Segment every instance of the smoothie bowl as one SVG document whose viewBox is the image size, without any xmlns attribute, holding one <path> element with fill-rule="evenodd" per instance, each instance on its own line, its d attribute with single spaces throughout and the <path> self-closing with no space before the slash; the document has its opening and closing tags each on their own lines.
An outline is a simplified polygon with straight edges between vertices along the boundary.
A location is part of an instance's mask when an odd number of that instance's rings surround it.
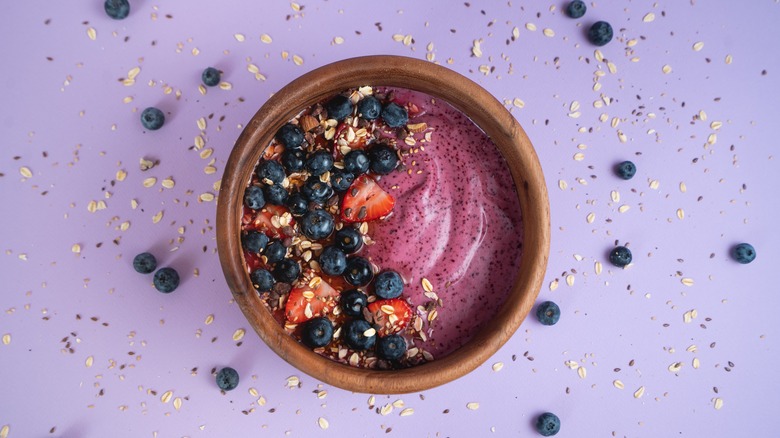
<svg viewBox="0 0 780 438">
<path fill-rule="evenodd" d="M 541 168 L 531 143 L 514 117 L 491 94 L 461 75 L 427 62 L 395 56 L 371 56 L 335 62 L 304 75 L 277 92 L 256 114 L 239 137 L 226 166 L 219 197 L 217 225 L 220 260 L 234 298 L 257 333 L 281 357 L 304 372 L 324 382 L 353 391 L 371 393 L 407 393 L 438 386 L 466 374 L 488 359 L 512 336 L 532 307 L 544 276 L 549 248 L 549 205 Z"/>
</svg>

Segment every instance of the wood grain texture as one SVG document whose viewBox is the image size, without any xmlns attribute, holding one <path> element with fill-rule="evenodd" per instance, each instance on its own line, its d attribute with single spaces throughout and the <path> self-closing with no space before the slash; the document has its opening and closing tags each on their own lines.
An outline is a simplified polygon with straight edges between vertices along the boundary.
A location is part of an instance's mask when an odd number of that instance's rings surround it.
<svg viewBox="0 0 780 438">
<path fill-rule="evenodd" d="M 444 384 L 464 375 L 481 365 L 513 335 L 533 306 L 545 275 L 550 243 L 549 203 L 543 173 L 533 146 L 521 126 L 500 102 L 477 84 L 455 72 L 428 62 L 399 56 L 369 56 L 344 60 L 318 68 L 293 81 L 271 97 L 249 122 L 237 140 L 224 171 L 217 210 L 217 242 L 220 260 L 228 284 L 241 310 L 260 337 L 282 358 L 302 371 L 326 383 L 351 391 L 378 394 L 394 394 L 416 392 Z M 316 354 L 288 335 L 267 310 L 251 284 L 242 254 L 240 241 L 242 196 L 255 165 L 277 130 L 302 109 L 345 89 L 364 85 L 402 87 L 426 93 L 446 101 L 468 116 L 487 133 L 506 160 L 516 186 L 522 213 L 524 232 L 523 250 L 517 280 L 507 300 L 511 305 L 503 306 L 490 325 L 457 351 L 427 364 L 403 370 L 383 371 L 360 369 L 337 363 Z"/>
</svg>

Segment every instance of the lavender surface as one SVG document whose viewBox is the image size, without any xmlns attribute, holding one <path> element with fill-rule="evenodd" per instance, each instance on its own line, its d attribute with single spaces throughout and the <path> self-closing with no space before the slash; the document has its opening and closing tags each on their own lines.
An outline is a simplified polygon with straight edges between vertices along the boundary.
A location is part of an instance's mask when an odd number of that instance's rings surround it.
<svg viewBox="0 0 780 438">
<path fill-rule="evenodd" d="M 101 2 L 11 2 L 0 17 L 0 57 L 6 62 L 0 73 L 0 191 L 7 201 L 0 211 L 3 291 L 0 300 L 0 436 L 224 436 L 262 433 L 277 436 L 453 436 L 533 436 L 534 417 L 547 410 L 562 418 L 560 437 L 743 436 L 748 423 L 751 436 L 776 436 L 771 418 L 780 400 L 780 378 L 773 368 L 780 351 L 775 314 L 780 302 L 772 276 L 779 256 L 777 193 L 769 177 L 780 171 L 775 155 L 779 59 L 765 44 L 780 39 L 776 1 L 589 3 L 586 17 L 573 21 L 562 12 L 565 2 L 396 2 L 371 5 L 356 1 L 278 2 L 171 2 L 132 1 L 130 16 L 119 22 L 106 17 Z M 397 54 L 436 61 L 480 83 L 518 117 L 538 151 L 550 192 L 552 237 L 549 267 L 539 298 L 561 305 L 561 322 L 548 328 L 531 317 L 498 353 L 470 375 L 437 389 L 399 396 L 355 394 L 324 385 L 289 366 L 255 336 L 231 298 L 217 260 L 214 227 L 216 185 L 235 139 L 258 108 L 290 79 L 332 61 L 365 54 Z M 131 258 L 146 250 L 181 273 L 182 285 L 168 296 L 154 291 L 150 276 L 134 273 Z M 599 19 L 612 22 L 616 38 L 597 52 L 584 36 L 588 26 Z M 237 390 L 222 395 L 210 370 L 230 365 L 242 375 Z M 631 246 L 635 262 L 626 270 L 609 267 L 606 254 L 617 242 Z M 729 247 L 741 241 L 753 243 L 759 256 L 751 265 L 739 265 L 728 257 Z M 166 124 L 160 131 L 143 131 L 138 116 L 149 105 L 166 112 Z M 223 85 L 199 93 L 200 74 L 208 65 L 224 70 Z M 627 158 L 637 163 L 638 173 L 630 182 L 616 178 L 611 166 Z M 143 157 L 159 164 L 144 172 L 138 166 Z"/>
</svg>

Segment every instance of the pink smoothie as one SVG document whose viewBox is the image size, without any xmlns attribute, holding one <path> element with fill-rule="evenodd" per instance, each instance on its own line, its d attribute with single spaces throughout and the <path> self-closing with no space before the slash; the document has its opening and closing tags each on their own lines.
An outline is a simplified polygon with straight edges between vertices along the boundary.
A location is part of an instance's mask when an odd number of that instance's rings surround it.
<svg viewBox="0 0 780 438">
<path fill-rule="evenodd" d="M 518 198 L 507 164 L 490 139 L 473 122 L 451 106 L 424 94 L 405 90 L 394 90 L 396 103 L 415 103 L 421 109 L 420 114 L 410 117 L 409 124 L 425 122 L 429 128 L 428 141 L 424 132 L 415 135 L 418 144 L 410 146 L 399 144 L 405 155 L 403 160 L 406 170 L 394 172 L 381 178 L 380 184 L 396 198 L 395 208 L 389 218 L 371 224 L 371 234 L 375 244 L 366 248 L 365 253 L 382 268 L 397 270 L 406 280 L 404 295 L 416 306 L 433 306 L 433 300 L 423 291 L 422 278 L 429 280 L 441 303 L 435 307 L 438 316 L 422 329 L 428 336 L 427 341 L 414 340 L 415 346 L 428 351 L 436 358 L 448 354 L 470 339 L 482 328 L 488 325 L 500 307 L 508 304 L 504 301 L 515 281 L 522 251 L 522 224 Z M 428 321 L 429 312 L 421 312 Z"/>
</svg>

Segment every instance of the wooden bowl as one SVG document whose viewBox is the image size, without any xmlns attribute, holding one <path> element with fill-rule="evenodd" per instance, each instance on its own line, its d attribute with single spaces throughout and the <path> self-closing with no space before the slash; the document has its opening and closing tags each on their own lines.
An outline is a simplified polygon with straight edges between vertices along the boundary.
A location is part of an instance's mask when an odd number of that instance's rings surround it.
<svg viewBox="0 0 780 438">
<path fill-rule="evenodd" d="M 271 97 L 253 117 L 239 137 L 226 165 L 219 194 L 217 214 L 217 242 L 221 265 L 234 298 L 252 326 L 269 347 L 285 360 L 305 373 L 326 383 L 355 392 L 390 394 L 414 392 L 438 386 L 465 375 L 487 360 L 513 335 L 533 306 L 544 277 L 549 251 L 549 205 L 544 177 L 533 146 L 520 125 L 499 101 L 474 82 L 448 69 L 425 61 L 395 56 L 368 56 L 339 61 L 314 70 L 294 80 Z M 523 223 L 523 250 L 517 279 L 507 299 L 512 305 L 502 307 L 489 325 L 456 351 L 428 363 L 410 368 L 390 371 L 362 369 L 334 362 L 313 352 L 290 336 L 273 317 L 251 284 L 242 252 L 240 237 L 243 193 L 258 160 L 278 129 L 302 109 L 346 89 L 363 85 L 392 86 L 416 90 L 444 100 L 471 118 L 492 140 L 507 162 L 517 190 Z"/>
</svg>

